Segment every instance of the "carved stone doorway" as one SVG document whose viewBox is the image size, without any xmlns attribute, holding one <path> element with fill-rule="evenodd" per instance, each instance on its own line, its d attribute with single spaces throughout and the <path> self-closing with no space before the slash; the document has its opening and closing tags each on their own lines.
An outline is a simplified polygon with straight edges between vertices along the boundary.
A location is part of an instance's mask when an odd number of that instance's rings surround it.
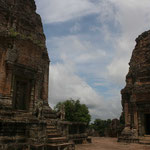
<svg viewBox="0 0 150 150">
<path fill-rule="evenodd" d="M 31 85 L 29 80 L 26 80 L 20 79 L 19 78 L 15 80 L 14 88 L 12 89 L 14 89 L 13 94 L 14 92 L 13 97 L 13 108 L 17 110 L 28 110 L 29 106 L 31 92 L 31 88 L 30 85 Z"/>
<path fill-rule="evenodd" d="M 145 114 L 145 133 L 148 135 L 150 135 L 150 114 Z"/>
</svg>

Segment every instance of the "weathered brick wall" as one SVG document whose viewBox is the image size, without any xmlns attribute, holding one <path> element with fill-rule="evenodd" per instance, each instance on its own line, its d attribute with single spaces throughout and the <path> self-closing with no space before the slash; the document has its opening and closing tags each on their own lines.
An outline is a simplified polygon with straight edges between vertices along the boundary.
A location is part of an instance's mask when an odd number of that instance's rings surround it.
<svg viewBox="0 0 150 150">
<path fill-rule="evenodd" d="M 29 69 L 33 69 L 36 73 L 34 78 L 35 82 L 34 97 L 36 99 L 42 99 L 48 102 L 48 81 L 49 63 L 49 59 L 47 51 L 45 44 L 45 36 L 43 32 L 43 29 L 40 16 L 35 12 L 36 8 L 34 0 L 7 0 L 3 1 L 0 1 L 0 12 L 1 10 L 0 18 L 1 22 L 0 27 L 0 94 L 8 96 L 12 94 L 13 82 L 14 71 L 15 65 L 22 65 Z"/>
<path fill-rule="evenodd" d="M 34 0 L 0 0 L 0 66 L 0 148 L 5 150 L 10 149 L 19 149 L 21 150 L 26 149 L 31 150 L 31 144 L 34 150 L 39 144 L 42 150 L 45 146 L 46 140 L 46 121 L 43 120 L 43 116 L 36 115 L 42 107 L 44 111 L 44 106 L 40 106 L 38 106 L 38 110 L 36 110 L 36 103 L 43 101 L 45 105 L 50 113 L 50 109 L 48 105 L 48 81 L 49 63 L 49 59 L 45 43 L 45 36 L 43 32 L 43 29 L 40 16 L 35 12 L 36 8 Z"/>
</svg>

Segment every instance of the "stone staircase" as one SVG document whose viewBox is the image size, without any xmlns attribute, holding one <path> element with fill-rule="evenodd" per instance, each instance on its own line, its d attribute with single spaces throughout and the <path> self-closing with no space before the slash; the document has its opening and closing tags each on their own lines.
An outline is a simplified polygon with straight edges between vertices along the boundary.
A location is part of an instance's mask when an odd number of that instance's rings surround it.
<svg viewBox="0 0 150 150">
<path fill-rule="evenodd" d="M 139 143 L 142 144 L 150 145 L 150 135 L 146 135 L 142 137 L 139 137 Z"/>
<path fill-rule="evenodd" d="M 50 144 L 47 145 L 47 149 L 54 150 L 65 150 L 63 149 L 68 150 L 74 150 L 75 148 L 74 149 L 74 145 L 73 143 L 69 143 L 67 138 L 62 136 L 58 129 L 57 129 L 55 124 L 51 121 L 49 122 L 47 122 L 47 132 L 48 142 L 46 142 Z"/>
<path fill-rule="evenodd" d="M 47 131 L 47 137 L 48 141 L 46 142 L 48 143 L 47 146 L 47 150 L 74 150 L 75 148 L 74 144 L 73 143 L 69 143 L 67 137 L 63 137 L 61 132 L 58 130 L 57 125 L 57 120 L 58 118 L 55 112 L 47 105 L 46 104 L 43 111 L 43 115 L 46 120 L 47 124 L 46 133 Z"/>
<path fill-rule="evenodd" d="M 62 136 L 61 132 L 57 129 L 57 118 L 56 114 L 52 112 L 48 114 L 47 112 L 47 118 L 43 120 L 39 120 L 39 119 L 33 116 L 31 112 L 23 111 L 19 110 L 15 111 L 10 109 L 11 110 L 4 111 L 6 110 L 0 110 L 0 149 L 3 149 L 1 144 L 3 144 L 4 145 L 9 143 L 10 147 L 15 147 L 14 149 L 17 147 L 20 150 L 24 149 L 37 150 L 44 150 L 42 149 L 51 150 L 74 150 L 75 148 L 73 143 L 69 143 L 67 137 Z M 34 123 L 38 125 L 41 121 L 45 121 L 42 123 L 44 123 L 46 127 L 47 141 L 46 143 L 33 143 L 33 145 L 30 145 L 30 149 L 29 147 L 26 143 L 28 142 L 26 136 L 25 138 L 26 132 L 26 128 L 28 124 L 28 127 L 30 123 Z M 16 146 L 15 143 L 20 143 Z M 5 122 L 3 121 L 4 119 L 5 121 Z"/>
</svg>

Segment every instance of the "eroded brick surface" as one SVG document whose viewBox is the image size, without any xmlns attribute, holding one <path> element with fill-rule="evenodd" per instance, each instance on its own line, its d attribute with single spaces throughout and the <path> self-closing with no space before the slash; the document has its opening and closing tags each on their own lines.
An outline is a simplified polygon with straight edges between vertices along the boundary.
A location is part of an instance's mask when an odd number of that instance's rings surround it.
<svg viewBox="0 0 150 150">
<path fill-rule="evenodd" d="M 122 102 L 123 110 L 125 114 L 125 129 L 124 129 L 122 134 L 124 139 L 131 141 L 137 140 L 138 139 L 140 140 L 139 136 L 143 136 L 147 134 L 150 134 L 150 98 L 150 47 L 150 31 L 149 31 L 142 33 L 136 40 L 136 45 L 133 51 L 131 59 L 129 64 L 130 66 L 129 71 L 126 77 L 126 84 L 125 88 L 121 91 L 122 97 Z"/>
</svg>

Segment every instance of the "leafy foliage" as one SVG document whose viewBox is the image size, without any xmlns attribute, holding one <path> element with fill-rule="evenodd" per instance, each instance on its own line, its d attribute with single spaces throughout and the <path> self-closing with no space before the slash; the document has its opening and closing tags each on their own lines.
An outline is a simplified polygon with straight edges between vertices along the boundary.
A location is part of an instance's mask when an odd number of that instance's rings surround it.
<svg viewBox="0 0 150 150">
<path fill-rule="evenodd" d="M 54 109 L 55 111 L 59 111 L 60 110 L 62 103 L 65 107 L 65 118 L 67 121 L 78 122 L 84 122 L 88 124 L 89 124 L 90 120 L 91 120 L 91 116 L 90 116 L 88 108 L 85 104 L 81 104 L 79 100 L 75 100 L 69 99 L 71 100 L 67 100 L 63 102 L 59 102 L 55 107 Z"/>
<path fill-rule="evenodd" d="M 94 129 L 99 135 L 100 136 L 105 136 L 116 137 L 121 134 L 122 131 L 124 127 L 125 123 L 124 113 L 122 113 L 119 120 L 118 119 L 114 119 L 110 120 L 110 119 L 107 120 L 97 119 L 90 125 L 90 129 Z"/>
<path fill-rule="evenodd" d="M 107 128 L 108 129 L 110 127 L 111 121 L 110 119 L 106 120 L 98 119 L 96 119 L 92 125 L 91 123 L 91 128 L 92 128 L 99 133 L 100 136 L 105 136 L 105 132 Z"/>
</svg>

